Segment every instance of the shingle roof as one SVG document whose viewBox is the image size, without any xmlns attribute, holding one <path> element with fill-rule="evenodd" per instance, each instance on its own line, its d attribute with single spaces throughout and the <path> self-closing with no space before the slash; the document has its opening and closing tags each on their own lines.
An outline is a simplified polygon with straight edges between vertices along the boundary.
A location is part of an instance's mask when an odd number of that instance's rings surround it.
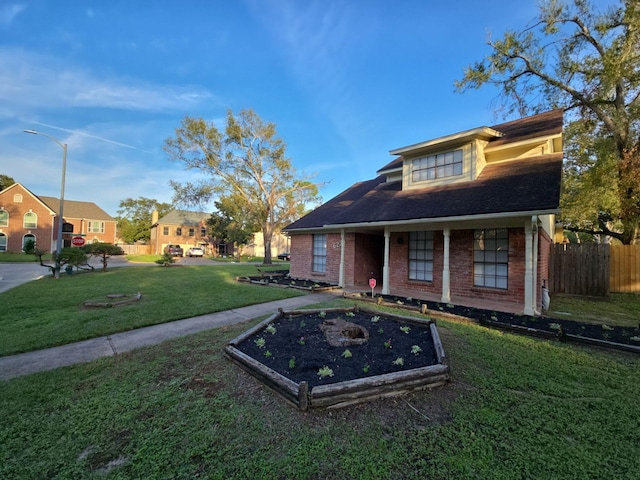
<svg viewBox="0 0 640 480">
<path fill-rule="evenodd" d="M 452 217 L 522 212 L 540 212 L 558 209 L 559 205 L 562 164 L 562 153 L 555 153 L 494 164 L 487 164 L 477 179 L 473 181 L 420 189 L 402 190 L 401 181 L 386 182 L 384 175 L 368 181 L 358 183 L 287 227 L 286 231 L 320 228 L 326 225 L 342 225 L 364 223 L 406 221 L 410 220 L 448 218 Z"/>
<path fill-rule="evenodd" d="M 158 224 L 179 225 L 189 225 L 198 226 L 204 220 L 208 219 L 211 215 L 210 213 L 202 212 L 195 212 L 183 210 L 173 210 L 158 220 Z"/>
<path fill-rule="evenodd" d="M 115 221 L 111 216 L 93 202 L 84 202 L 64 199 L 64 211 L 63 213 L 65 218 L 82 218 L 94 220 Z M 44 196 L 38 196 L 39 199 L 57 214 L 59 211 L 59 199 L 54 197 Z"/>
</svg>

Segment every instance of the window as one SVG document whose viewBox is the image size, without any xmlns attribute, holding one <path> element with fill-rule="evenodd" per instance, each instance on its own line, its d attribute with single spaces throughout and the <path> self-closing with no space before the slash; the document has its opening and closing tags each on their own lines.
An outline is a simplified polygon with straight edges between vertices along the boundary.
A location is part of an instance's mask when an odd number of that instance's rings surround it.
<svg viewBox="0 0 640 480">
<path fill-rule="evenodd" d="M 461 148 L 457 150 L 446 152 L 414 159 L 412 163 L 412 182 L 418 182 L 426 180 L 431 180 L 462 175 L 463 157 L 463 152 Z"/>
<path fill-rule="evenodd" d="M 508 289 L 508 229 L 485 229 L 483 230 L 476 230 L 474 236 L 474 285 L 478 286 L 503 289 Z"/>
<path fill-rule="evenodd" d="M 0 252 L 6 252 L 7 250 L 7 237 L 4 233 L 0 233 Z"/>
<path fill-rule="evenodd" d="M 33 242 L 33 247 L 35 247 L 36 243 L 36 239 L 35 235 L 31 234 L 27 234 L 23 236 L 22 245 L 22 251 L 25 252 L 26 250 L 27 245 Z"/>
<path fill-rule="evenodd" d="M 206 227 L 204 226 L 202 226 L 200 232 L 200 236 L 202 237 L 206 237 Z"/>
<path fill-rule="evenodd" d="M 312 272 L 326 273 L 326 234 L 314 234 L 313 237 L 313 257 Z"/>
<path fill-rule="evenodd" d="M 105 222 L 95 221 L 88 221 L 88 232 L 91 233 L 104 233 L 105 227 Z"/>
<path fill-rule="evenodd" d="M 409 232 L 409 280 L 433 281 L 433 255 L 434 243 L 432 231 L 425 231 L 421 232 Z"/>
<path fill-rule="evenodd" d="M 21 203 L 23 202 L 23 198 L 22 194 L 15 194 L 13 198 L 14 203 Z"/>
<path fill-rule="evenodd" d="M 176 230 L 176 236 L 182 236 L 182 229 L 181 227 L 177 227 Z"/>
<path fill-rule="evenodd" d="M 194 237 L 195 235 L 195 229 L 193 228 L 189 228 L 188 236 L 190 237 Z"/>
<path fill-rule="evenodd" d="M 4 227 L 8 226 L 9 216 L 8 212 L 5 210 L 0 210 L 0 226 L 4 226 Z"/>
<path fill-rule="evenodd" d="M 169 235 L 169 228 L 170 227 L 166 226 L 164 227 L 163 228 L 163 235 L 165 236 Z"/>
<path fill-rule="evenodd" d="M 37 214 L 33 212 L 28 212 L 24 214 L 23 228 L 36 228 L 37 226 Z"/>
</svg>

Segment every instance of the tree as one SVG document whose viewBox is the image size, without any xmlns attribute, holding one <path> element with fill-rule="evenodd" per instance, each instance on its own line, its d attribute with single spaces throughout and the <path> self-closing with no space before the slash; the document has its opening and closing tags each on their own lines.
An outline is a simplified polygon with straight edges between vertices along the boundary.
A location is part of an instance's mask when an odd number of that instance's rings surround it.
<svg viewBox="0 0 640 480">
<path fill-rule="evenodd" d="M 14 179 L 6 175 L 2 174 L 0 174 L 0 191 L 1 191 L 16 183 Z"/>
<path fill-rule="evenodd" d="M 170 212 L 173 207 L 168 203 L 163 203 L 156 200 L 143 197 L 136 199 L 128 198 L 120 202 L 118 211 L 117 224 L 119 235 L 126 243 L 134 243 L 140 241 L 147 243 L 151 237 L 152 219 L 153 210 L 157 210 L 160 218 Z"/>
<path fill-rule="evenodd" d="M 242 211 L 238 203 L 233 196 L 222 197 L 219 201 L 214 202 L 216 209 L 207 221 L 207 229 L 212 238 L 225 242 L 231 242 L 240 246 L 245 245 L 251 240 L 252 235 L 260 228 L 254 225 L 247 224 Z M 238 257 L 240 254 L 240 249 L 238 249 Z"/>
<path fill-rule="evenodd" d="M 271 243 L 273 235 L 301 214 L 304 208 L 319 201 L 318 186 L 306 178 L 301 178 L 285 155 L 285 144 L 276 134 L 275 123 L 266 123 L 251 110 L 243 110 L 236 116 L 228 110 L 224 132 L 218 130 L 214 124 L 201 118 L 185 117 L 173 138 L 165 139 L 165 150 L 173 161 L 182 161 L 186 168 L 197 170 L 206 177 L 198 183 L 189 182 L 182 184 L 172 181 L 171 185 L 174 190 L 174 199 L 183 203 L 196 204 L 208 202 L 215 193 L 220 198 L 231 198 L 236 205 L 237 211 L 242 213 L 243 224 L 256 226 L 262 231 L 265 245 L 264 254 L 264 264 L 271 264 Z"/>
<path fill-rule="evenodd" d="M 123 255 L 124 253 L 121 247 L 110 243 L 97 242 L 95 243 L 90 243 L 85 245 L 81 248 L 86 254 L 98 257 L 100 257 L 102 265 L 102 270 L 106 272 L 108 264 L 108 260 L 111 256 L 118 255 Z"/>
<path fill-rule="evenodd" d="M 565 185 L 561 202 L 563 222 L 568 229 L 598 235 L 609 235 L 626 244 L 638 241 L 640 232 L 640 158 L 640 0 L 621 0 L 621 4 L 598 13 L 588 0 L 573 0 L 571 5 L 557 0 L 549 0 L 541 5 L 539 19 L 522 31 L 507 31 L 501 40 L 487 40 L 493 52 L 466 69 L 463 78 L 456 83 L 457 90 L 476 89 L 487 84 L 497 87 L 501 93 L 500 101 L 507 114 L 517 111 L 522 115 L 550 108 L 563 107 L 568 125 L 565 131 Z"/>
</svg>

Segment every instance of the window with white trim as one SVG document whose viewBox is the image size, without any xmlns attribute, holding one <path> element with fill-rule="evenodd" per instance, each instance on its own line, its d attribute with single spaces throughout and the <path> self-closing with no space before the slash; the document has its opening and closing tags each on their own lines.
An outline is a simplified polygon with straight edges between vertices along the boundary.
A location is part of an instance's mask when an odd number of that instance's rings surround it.
<svg viewBox="0 0 640 480">
<path fill-rule="evenodd" d="M 105 229 L 105 222 L 99 221 L 88 221 L 88 232 L 91 233 L 104 233 Z"/>
<path fill-rule="evenodd" d="M 7 235 L 3 233 L 0 233 L 0 252 L 6 252 L 7 250 Z"/>
<path fill-rule="evenodd" d="M 24 252 L 26 251 L 26 247 L 30 242 L 34 242 L 33 243 L 34 248 L 36 244 L 36 239 L 35 235 L 31 234 L 27 234 L 23 236 L 22 243 L 22 251 Z"/>
<path fill-rule="evenodd" d="M 312 270 L 313 272 L 324 273 L 326 272 L 326 234 L 313 234 L 313 255 Z"/>
<path fill-rule="evenodd" d="M 37 228 L 37 214 L 34 212 L 28 212 L 24 214 L 23 227 L 26 228 Z"/>
<path fill-rule="evenodd" d="M 169 235 L 169 228 L 168 226 L 164 226 L 163 229 L 163 235 L 165 236 Z"/>
<path fill-rule="evenodd" d="M 463 172 L 463 149 L 456 150 L 417 158 L 412 160 L 412 182 L 418 182 L 428 180 L 432 180 L 455 176 L 460 176 Z"/>
<path fill-rule="evenodd" d="M 409 280 L 433 281 L 433 258 L 434 242 L 433 231 L 409 232 Z"/>
<path fill-rule="evenodd" d="M 504 289 L 508 288 L 508 229 L 485 229 L 474 231 L 474 286 Z"/>
<path fill-rule="evenodd" d="M 9 213 L 5 210 L 0 210 L 0 227 L 2 226 L 7 227 L 9 222 Z"/>
</svg>

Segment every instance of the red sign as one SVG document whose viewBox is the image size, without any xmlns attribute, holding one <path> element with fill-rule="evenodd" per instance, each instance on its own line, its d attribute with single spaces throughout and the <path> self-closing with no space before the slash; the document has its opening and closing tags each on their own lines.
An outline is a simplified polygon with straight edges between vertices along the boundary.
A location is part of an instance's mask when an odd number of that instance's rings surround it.
<svg viewBox="0 0 640 480">
<path fill-rule="evenodd" d="M 373 289 L 374 288 L 375 288 L 377 283 L 375 278 L 371 278 L 370 280 L 369 278 L 369 287 Z"/>
<path fill-rule="evenodd" d="M 85 244 L 85 240 L 83 237 L 79 236 L 74 236 L 73 238 L 72 236 L 71 244 L 76 247 L 80 247 L 84 245 Z"/>
</svg>

